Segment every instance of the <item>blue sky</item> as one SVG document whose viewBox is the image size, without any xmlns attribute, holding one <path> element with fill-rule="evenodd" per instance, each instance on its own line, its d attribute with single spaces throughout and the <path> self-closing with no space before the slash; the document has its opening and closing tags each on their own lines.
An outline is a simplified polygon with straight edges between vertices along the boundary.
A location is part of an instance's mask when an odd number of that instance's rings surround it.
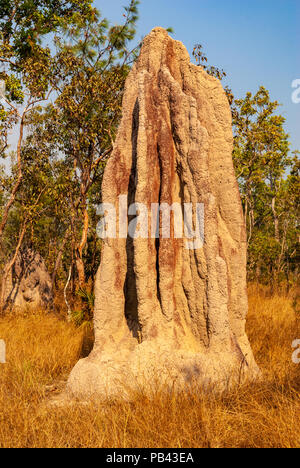
<svg viewBox="0 0 300 468">
<path fill-rule="evenodd" d="M 228 75 L 224 84 L 230 85 L 236 97 L 243 97 L 247 91 L 255 92 L 261 84 L 271 91 L 271 99 L 281 102 L 280 113 L 286 117 L 286 129 L 291 137 L 292 149 L 300 149 L 300 104 L 294 104 L 291 99 L 292 89 L 291 84 L 293 80 L 300 79 L 300 0 L 141 0 L 138 27 L 138 38 L 145 36 L 154 26 L 170 27 L 174 29 L 174 38 L 183 42 L 191 54 L 194 43 L 201 43 L 204 47 L 210 64 L 223 68 Z M 113 24 L 121 21 L 123 12 L 122 8 L 128 0 L 94 0 L 94 4 Z"/>
</svg>

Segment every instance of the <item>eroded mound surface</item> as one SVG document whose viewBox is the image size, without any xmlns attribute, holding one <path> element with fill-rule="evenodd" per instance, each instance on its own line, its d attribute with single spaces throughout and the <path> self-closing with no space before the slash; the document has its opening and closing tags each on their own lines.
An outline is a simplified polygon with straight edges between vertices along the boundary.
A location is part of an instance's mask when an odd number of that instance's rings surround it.
<svg viewBox="0 0 300 468">
<path fill-rule="evenodd" d="M 195 380 L 206 386 L 229 383 L 246 377 L 255 378 L 258 372 L 245 331 L 245 321 L 247 310 L 246 279 L 246 239 L 240 198 L 232 161 L 232 147 L 233 141 L 230 107 L 220 82 L 192 64 L 185 48 L 181 43 L 170 38 L 165 30 L 157 27 L 145 38 L 140 56 L 127 79 L 123 105 L 123 115 L 113 153 L 106 167 L 103 184 L 103 202 L 116 206 L 117 226 L 122 215 L 118 210 L 120 195 L 127 195 L 127 204 L 140 203 L 147 207 L 149 225 L 152 204 L 178 204 L 184 212 L 184 203 L 203 206 L 204 243 L 198 238 L 191 240 L 175 235 L 172 221 L 170 238 L 163 235 L 161 218 L 158 237 L 120 236 L 105 239 L 101 263 L 96 282 L 95 329 L 95 346 L 90 356 L 78 362 L 69 378 L 68 389 L 73 394 L 125 394 L 129 387 L 150 385 L 154 378 L 181 387 Z M 137 215 L 142 210 L 137 205 Z M 132 211 L 127 220 L 132 221 Z"/>
</svg>

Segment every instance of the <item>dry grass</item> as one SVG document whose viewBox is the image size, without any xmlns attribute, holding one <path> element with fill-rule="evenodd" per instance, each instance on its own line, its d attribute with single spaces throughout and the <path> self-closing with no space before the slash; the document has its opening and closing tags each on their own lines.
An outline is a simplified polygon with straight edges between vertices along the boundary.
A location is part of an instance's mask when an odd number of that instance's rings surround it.
<svg viewBox="0 0 300 468">
<path fill-rule="evenodd" d="M 292 341 L 300 336 L 300 328 L 293 298 L 280 295 L 268 296 L 267 291 L 251 285 L 250 290 L 250 311 L 248 321 L 248 333 L 258 362 L 264 374 L 264 382 L 256 385 L 241 387 L 220 396 L 204 395 L 196 390 L 188 394 L 166 396 L 157 391 L 151 399 L 142 394 L 137 394 L 131 403 L 109 401 L 93 404 L 62 407 L 50 407 L 44 404 L 57 382 L 64 380 L 80 354 L 84 332 L 55 317 L 39 313 L 26 317 L 8 317 L 0 320 L 0 337 L 7 342 L 7 364 L 0 366 L 0 447 L 160 447 L 184 448 L 191 447 L 300 447 L 299 417 L 300 365 L 292 364 Z"/>
</svg>

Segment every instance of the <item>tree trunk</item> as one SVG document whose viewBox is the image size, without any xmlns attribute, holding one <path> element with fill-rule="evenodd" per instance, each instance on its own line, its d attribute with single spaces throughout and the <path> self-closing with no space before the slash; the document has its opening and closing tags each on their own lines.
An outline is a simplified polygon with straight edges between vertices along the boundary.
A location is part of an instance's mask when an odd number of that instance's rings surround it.
<svg viewBox="0 0 300 468">
<path fill-rule="evenodd" d="M 24 114 L 20 124 L 20 130 L 18 143 L 17 148 L 18 173 L 17 181 L 14 186 L 9 200 L 7 204 L 4 209 L 2 220 L 0 226 L 0 245 L 2 242 L 3 232 L 7 223 L 8 217 L 10 210 L 13 205 L 22 180 L 22 169 L 21 150 L 24 128 Z"/>
<path fill-rule="evenodd" d="M 54 292 L 55 282 L 56 276 L 58 269 L 60 266 L 64 249 L 70 233 L 69 229 L 66 230 L 61 246 L 57 256 L 54 268 L 52 275 L 52 292 Z"/>
<path fill-rule="evenodd" d="M 77 270 L 79 287 L 82 289 L 84 288 L 85 284 L 85 273 L 84 264 L 82 259 L 79 255 L 79 253 L 77 250 L 76 255 L 76 268 Z"/>
<path fill-rule="evenodd" d="M 275 197 L 272 198 L 272 202 L 271 204 L 273 216 L 274 222 L 274 226 L 275 238 L 278 243 L 280 242 L 279 227 L 279 219 L 277 215 L 276 209 L 275 207 L 276 201 Z"/>
<path fill-rule="evenodd" d="M 1 283 L 0 305 L 0 311 L 3 312 L 3 310 L 5 303 L 5 289 L 6 283 L 8 276 L 16 261 L 18 253 L 19 253 L 26 231 L 27 224 L 27 220 L 25 220 L 25 221 L 19 235 L 19 238 L 17 246 L 13 257 L 9 263 L 5 266 Z"/>
<path fill-rule="evenodd" d="M 83 218 L 83 229 L 81 241 L 79 245 L 77 246 L 75 251 L 76 257 L 76 265 L 78 276 L 79 286 L 80 288 L 84 288 L 86 283 L 85 272 L 84 264 L 82 256 L 83 254 L 83 250 L 86 244 L 87 240 L 88 231 L 89 223 L 89 218 L 87 209 L 85 204 Z"/>
</svg>

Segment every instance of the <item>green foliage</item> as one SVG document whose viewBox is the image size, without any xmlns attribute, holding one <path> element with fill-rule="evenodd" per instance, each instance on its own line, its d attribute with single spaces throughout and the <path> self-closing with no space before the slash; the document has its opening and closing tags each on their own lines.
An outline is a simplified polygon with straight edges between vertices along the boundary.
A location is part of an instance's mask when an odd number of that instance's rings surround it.
<svg viewBox="0 0 300 468">
<path fill-rule="evenodd" d="M 93 15 L 95 11 L 92 7 L 91 0 L 2 0 L 0 6 L 0 29 L 2 36 L 3 48 L 5 48 L 7 57 L 15 55 L 17 63 L 29 57 L 36 55 L 37 51 L 41 46 L 42 37 L 57 30 L 62 27 L 72 26 L 77 24 L 80 18 Z"/>
<path fill-rule="evenodd" d="M 82 303 L 82 309 L 72 312 L 72 319 L 76 326 L 80 326 L 85 325 L 92 324 L 93 314 L 94 309 L 95 297 L 94 293 L 80 288 L 77 292 L 77 296 L 81 297 Z"/>
<path fill-rule="evenodd" d="M 60 285 L 65 284 L 71 266 L 71 282 L 72 294 L 80 298 L 81 306 L 72 316 L 77 325 L 90 323 L 95 297 L 90 293 L 100 259 L 101 242 L 96 235 L 96 205 L 101 202 L 101 188 L 103 172 L 112 149 L 121 115 L 121 107 L 125 81 L 141 45 L 132 46 L 135 37 L 139 1 L 131 0 L 125 9 L 123 24 L 113 25 L 96 10 L 88 0 L 24 0 L 20 1 L 2 0 L 0 7 L 0 79 L 5 82 L 5 100 L 0 105 L 0 157 L 10 160 L 12 170 L 8 175 L 0 165 L 0 223 L 9 204 L 8 216 L 3 236 L 0 263 L 5 261 L 14 254 L 20 234 L 25 226 L 23 243 L 32 246 L 43 255 L 49 269 Z M 278 114 L 278 102 L 270 99 L 269 92 L 262 86 L 256 94 L 248 93 L 244 99 L 235 99 L 230 88 L 224 87 L 232 110 L 234 135 L 233 158 L 240 190 L 247 229 L 249 277 L 269 281 L 291 279 L 297 268 L 297 250 L 299 218 L 299 153 L 290 154 L 288 135 L 284 132 L 284 118 Z M 225 71 L 210 65 L 201 45 L 197 44 L 193 51 L 195 63 L 216 79 L 223 80 L 226 76 Z M 8 133 L 23 126 L 26 132 L 19 137 L 19 148 L 11 152 L 8 143 Z M 13 193 L 13 203 L 8 204 Z"/>
<path fill-rule="evenodd" d="M 248 253 L 248 272 L 249 278 L 265 281 L 280 281 L 284 279 L 290 282 L 292 276 L 297 274 L 297 267 L 299 260 L 298 240 L 299 236 L 299 163 L 298 152 L 290 154 L 289 138 L 284 129 L 285 118 L 278 113 L 279 102 L 271 101 L 269 92 L 262 85 L 254 96 L 249 91 L 243 99 L 235 99 L 230 88 L 226 85 L 225 90 L 232 111 L 233 121 L 234 141 L 233 160 L 239 185 L 247 231 Z M 227 76 L 225 71 L 216 67 L 208 65 L 208 60 L 201 44 L 196 44 L 192 53 L 197 65 L 202 67 L 207 73 L 220 80 Z"/>
<path fill-rule="evenodd" d="M 55 1 L 44 2 L 33 2 L 29 14 L 29 2 L 20 2 L 25 19 L 23 23 L 20 19 L 20 11 L 3 10 L 0 19 L 10 13 L 14 14 L 14 28 L 9 32 L 1 22 L 0 33 L 3 39 L 0 45 L 0 62 L 3 66 L 0 76 L 6 83 L 6 104 L 0 108 L 1 144 L 2 156 L 7 158 L 7 133 L 22 120 L 27 132 L 16 160 L 12 158 L 12 176 L 3 177 L 3 200 L 8 202 L 21 166 L 23 182 L 18 187 L 6 226 L 4 243 L 7 256 L 13 253 L 24 219 L 28 224 L 23 242 L 34 246 L 46 259 L 49 269 L 56 275 L 56 267 L 59 280 L 65 280 L 71 263 L 72 267 L 72 290 L 74 294 L 76 268 L 81 289 L 85 287 L 85 282 L 94 279 L 99 260 L 101 244 L 96 235 L 96 218 L 95 205 L 101 201 L 101 185 L 104 168 L 111 151 L 121 113 L 121 104 L 125 80 L 140 46 L 129 48 L 135 34 L 135 27 L 138 15 L 138 1 L 131 0 L 125 9 L 123 24 L 111 26 L 88 1 L 63 2 L 62 9 L 55 9 Z M 19 39 L 26 34 L 30 36 L 24 48 L 20 47 Z M 46 35 L 53 47 L 44 46 Z M 57 267 L 56 260 L 61 254 L 61 259 Z M 52 100 L 47 101 L 52 90 Z M 22 113 L 25 105 L 26 114 Z"/>
<path fill-rule="evenodd" d="M 297 154 L 291 155 L 289 149 L 289 138 L 284 129 L 284 117 L 276 113 L 279 105 L 277 101 L 271 101 L 269 93 L 263 86 L 257 92 L 254 96 L 249 91 L 244 99 L 239 99 L 235 101 L 233 109 L 233 118 L 235 140 L 233 158 L 239 183 L 248 235 L 248 264 L 250 277 L 258 277 L 268 280 L 281 280 L 285 278 L 289 279 L 289 274 L 295 272 L 296 266 L 295 260 L 297 240 L 297 224 L 299 220 L 299 198 L 295 197 L 296 186 L 299 181 L 296 173 L 299 169 Z"/>
<path fill-rule="evenodd" d="M 224 70 L 218 68 L 214 66 L 208 66 L 207 62 L 208 62 L 207 56 L 206 55 L 203 50 L 203 46 L 200 44 L 196 44 L 194 47 L 192 54 L 195 59 L 197 65 L 202 67 L 205 71 L 212 76 L 213 76 L 220 80 L 227 76 Z"/>
</svg>

